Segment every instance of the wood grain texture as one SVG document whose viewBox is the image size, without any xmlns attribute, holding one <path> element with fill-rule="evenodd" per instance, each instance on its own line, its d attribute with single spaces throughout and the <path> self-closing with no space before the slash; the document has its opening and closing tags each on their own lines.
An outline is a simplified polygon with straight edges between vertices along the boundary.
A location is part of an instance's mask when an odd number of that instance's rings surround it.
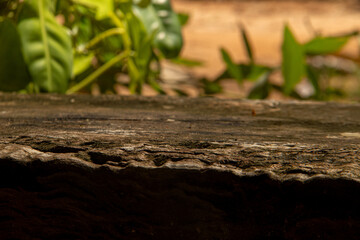
<svg viewBox="0 0 360 240">
<path fill-rule="evenodd" d="M 112 97 L 108 96 L 93 98 L 86 96 L 67 96 L 45 95 L 38 96 L 0 95 L 0 132 L 1 156 L 8 157 L 10 152 L 25 151 L 30 156 L 44 156 L 49 160 L 61 157 L 93 167 L 104 166 L 115 169 L 131 166 L 146 167 L 163 167 L 193 169 L 205 169 L 212 168 L 232 171 L 239 175 L 266 173 L 278 179 L 296 178 L 305 180 L 315 176 L 346 177 L 359 181 L 360 104 L 350 104 L 310 102 L 290 102 L 284 103 L 263 101 L 175 98 Z"/>
<path fill-rule="evenodd" d="M 0 234 L 11 239 L 34 239 L 240 239 L 310 239 L 315 235 L 323 239 L 356 239 L 360 234 L 360 167 L 359 163 L 360 125 L 360 104 L 351 104 L 316 102 L 286 102 L 159 97 L 153 98 L 108 96 L 92 97 L 88 96 L 26 95 L 0 94 Z"/>
</svg>

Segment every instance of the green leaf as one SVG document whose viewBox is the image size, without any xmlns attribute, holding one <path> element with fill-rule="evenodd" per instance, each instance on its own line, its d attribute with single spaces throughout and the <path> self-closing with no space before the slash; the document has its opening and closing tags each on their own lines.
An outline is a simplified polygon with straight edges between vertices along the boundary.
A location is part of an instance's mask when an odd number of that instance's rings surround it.
<svg viewBox="0 0 360 240">
<path fill-rule="evenodd" d="M 155 33 L 154 44 L 162 53 L 166 58 L 173 58 L 178 56 L 182 48 L 183 44 L 181 29 L 181 25 L 178 16 L 172 9 L 171 5 L 170 0 L 165 0 L 161 1 L 154 1 L 153 4 L 148 5 L 146 8 L 141 8 L 135 5 L 133 7 L 134 14 L 139 18 L 144 25 L 149 35 Z"/>
<path fill-rule="evenodd" d="M 243 74 L 240 67 L 232 61 L 231 57 L 230 56 L 227 51 L 223 48 L 221 48 L 221 51 L 222 57 L 227 67 L 227 70 L 231 77 L 235 79 L 240 83 L 242 82 L 243 78 Z"/>
<path fill-rule="evenodd" d="M 257 81 L 261 75 L 262 75 L 267 72 L 272 70 L 272 68 L 266 66 L 251 64 L 236 64 L 236 68 L 240 69 L 241 74 L 243 77 L 243 79 L 246 79 L 252 81 Z M 221 80 L 222 79 L 227 79 L 232 77 L 232 74 L 230 74 L 227 68 L 217 79 L 217 81 Z"/>
<path fill-rule="evenodd" d="M 248 96 L 249 99 L 265 99 L 269 95 L 270 89 L 269 78 L 270 72 L 267 72 L 260 76 L 258 80 L 252 88 Z"/>
<path fill-rule="evenodd" d="M 72 55 L 71 42 L 70 38 L 63 27 L 56 22 L 54 17 L 45 7 L 45 0 L 29 0 L 24 3 L 20 17 L 18 28 L 21 38 L 24 57 L 35 85 L 35 91 L 40 92 L 55 92 L 64 93 L 68 86 L 68 82 L 71 76 L 72 68 Z"/>
<path fill-rule="evenodd" d="M 240 26 L 241 33 L 245 47 L 245 48 L 247 52 L 248 57 L 251 63 L 255 62 L 254 61 L 252 50 L 252 48 L 248 38 L 247 33 L 244 27 L 242 26 Z"/>
<path fill-rule="evenodd" d="M 251 65 L 246 65 L 243 67 L 247 67 L 246 71 L 242 70 L 244 71 L 242 72 L 247 74 L 243 77 L 246 79 L 252 81 L 258 81 L 259 78 L 266 73 L 272 70 L 271 69 L 271 68 L 264 66 L 260 65 L 250 64 Z"/>
<path fill-rule="evenodd" d="M 348 41 L 350 37 L 316 37 L 310 41 L 305 44 L 304 47 L 306 54 L 314 54 L 312 55 L 321 54 L 327 54 L 339 51 Z"/>
<path fill-rule="evenodd" d="M 21 50 L 21 45 L 20 38 L 15 25 L 9 20 L 5 20 L 0 23 L 0 86 L 0 90 L 5 91 L 17 91 L 23 89 L 27 86 L 31 79 L 25 62 Z"/>
<path fill-rule="evenodd" d="M 282 47 L 282 72 L 284 80 L 284 94 L 290 94 L 293 90 L 297 83 L 299 83 L 304 74 L 305 66 L 305 56 L 304 51 L 302 46 L 297 42 L 288 26 L 285 26 L 284 33 L 284 41 Z"/>
<path fill-rule="evenodd" d="M 94 57 L 94 52 L 93 54 L 92 52 L 87 55 L 75 55 L 74 60 L 72 75 L 73 78 L 78 75 L 82 73 L 90 67 L 93 59 Z"/>
<path fill-rule="evenodd" d="M 114 8 L 113 4 L 113 0 L 72 0 L 76 3 L 79 3 L 86 6 L 97 9 L 96 10 L 96 18 L 97 20 L 101 20 L 106 18 L 109 17 L 109 13 L 112 12 L 113 12 Z"/>
<path fill-rule="evenodd" d="M 178 18 L 181 26 L 185 26 L 188 22 L 190 17 L 189 14 L 185 13 L 177 13 Z"/>
<path fill-rule="evenodd" d="M 152 51 L 152 44 L 153 36 L 149 35 L 148 36 L 144 36 L 140 41 L 138 48 L 136 49 L 137 51 L 135 56 L 136 58 L 136 63 L 142 67 L 146 67 L 149 63 L 152 57 L 153 52 Z"/>
</svg>

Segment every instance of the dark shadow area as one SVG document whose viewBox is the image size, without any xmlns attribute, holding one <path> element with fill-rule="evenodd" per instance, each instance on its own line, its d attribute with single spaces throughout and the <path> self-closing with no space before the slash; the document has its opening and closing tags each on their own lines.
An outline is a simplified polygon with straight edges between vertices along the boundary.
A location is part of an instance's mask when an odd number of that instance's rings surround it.
<svg viewBox="0 0 360 240">
<path fill-rule="evenodd" d="M 158 169 L 128 168 L 114 172 L 105 167 L 93 169 L 67 165 L 63 162 L 49 163 L 35 161 L 26 165 L 17 163 L 9 159 L 0 159 L 0 239 L 317 239 L 357 239 L 360 234 L 360 184 L 351 180 L 315 178 L 304 183 L 297 181 L 276 181 L 265 175 L 249 177 L 239 177 L 229 172 L 186 170 L 163 168 Z"/>
</svg>

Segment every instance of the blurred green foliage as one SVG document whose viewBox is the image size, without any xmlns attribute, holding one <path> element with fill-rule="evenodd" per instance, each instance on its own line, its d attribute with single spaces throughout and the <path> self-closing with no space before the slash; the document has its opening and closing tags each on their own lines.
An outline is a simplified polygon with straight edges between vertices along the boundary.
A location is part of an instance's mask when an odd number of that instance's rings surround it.
<svg viewBox="0 0 360 240">
<path fill-rule="evenodd" d="M 178 57 L 183 45 L 181 28 L 189 19 L 188 15 L 175 13 L 172 9 L 170 0 L 7 0 L 0 0 L 0 91 L 12 91 L 32 93 L 44 92 L 71 93 L 82 91 L 90 92 L 92 84 L 96 83 L 101 93 L 115 92 L 115 85 L 119 84 L 128 88 L 131 93 L 141 94 L 144 83 L 149 85 L 160 94 L 165 94 L 158 81 L 161 70 L 161 59 L 171 59 L 171 62 L 189 67 L 201 65 L 201 63 Z M 200 79 L 205 94 L 216 94 L 223 91 L 221 83 L 224 79 L 235 79 L 240 86 L 246 81 L 253 81 L 252 88 L 246 96 L 251 99 L 266 99 L 273 90 L 278 91 L 287 96 L 303 99 L 327 100 L 332 96 L 345 94 L 341 90 L 329 86 L 329 79 L 335 76 L 356 75 L 360 72 L 356 60 L 351 60 L 357 68 L 350 72 L 325 63 L 326 57 L 338 53 L 351 38 L 358 36 L 357 32 L 335 36 L 317 36 L 304 43 L 300 43 L 287 24 L 283 30 L 282 61 L 281 66 L 265 66 L 255 62 L 252 46 L 245 28 L 240 26 L 240 31 L 248 61 L 239 63 L 233 61 L 231 54 L 222 47 L 221 56 L 227 68 L 214 80 Z M 300 93 L 297 86 L 306 80 L 312 88 L 312 93 L 305 95 Z M 280 72 L 284 83 L 275 84 L 271 77 Z M 174 89 L 180 95 L 186 94 L 182 90 Z"/>
<path fill-rule="evenodd" d="M 130 89 L 131 93 L 141 93 L 143 84 L 148 84 L 160 93 L 164 93 L 157 81 L 161 69 L 159 61 L 164 58 L 177 58 L 183 45 L 181 30 L 181 24 L 187 21 L 187 15 L 178 15 L 173 11 L 169 0 L 162 1 L 154 0 L 28 0 L 22 1 L 18 0 L 6 1 L 0 0 L 0 91 L 20 91 L 32 93 L 43 92 L 72 93 L 82 90 L 89 90 L 89 86 L 96 81 L 102 92 L 114 91 L 114 85 L 120 72 L 129 76 L 128 80 L 121 83 Z"/>
<path fill-rule="evenodd" d="M 214 94 L 222 92 L 221 82 L 225 79 L 235 79 L 240 85 L 245 81 L 250 81 L 254 82 L 253 86 L 248 94 L 248 98 L 253 99 L 266 99 L 272 90 L 276 90 L 285 95 L 301 99 L 309 99 L 326 100 L 330 98 L 334 95 L 342 95 L 342 89 L 334 89 L 329 86 L 328 82 L 328 78 L 336 75 L 343 76 L 347 74 L 357 76 L 359 68 L 358 67 L 354 70 L 350 72 L 345 72 L 335 66 L 325 64 L 324 57 L 335 54 L 343 48 L 350 38 L 358 36 L 358 32 L 329 37 L 317 36 L 304 43 L 299 43 L 292 32 L 289 26 L 285 25 L 283 33 L 282 56 L 282 62 L 281 66 L 264 66 L 255 63 L 251 44 L 248 38 L 248 34 L 243 26 L 239 26 L 243 42 L 249 61 L 246 63 L 235 63 L 228 52 L 222 47 L 221 52 L 226 68 L 216 79 L 212 80 L 202 79 L 205 94 Z M 297 85 L 303 80 L 307 80 L 312 87 L 312 94 L 305 96 L 298 92 Z M 281 71 L 283 84 L 279 85 L 272 83 L 271 76 L 280 71 Z M 354 65 L 358 66 L 355 60 L 350 60 Z M 319 64 L 319 56 L 323 62 Z M 341 58 L 341 54 L 335 57 Z"/>
</svg>

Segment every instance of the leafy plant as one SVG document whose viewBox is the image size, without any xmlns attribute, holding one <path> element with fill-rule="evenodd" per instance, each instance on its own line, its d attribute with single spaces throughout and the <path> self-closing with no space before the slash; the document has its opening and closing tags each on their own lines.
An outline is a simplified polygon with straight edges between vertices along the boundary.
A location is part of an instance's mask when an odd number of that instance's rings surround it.
<svg viewBox="0 0 360 240">
<path fill-rule="evenodd" d="M 24 2 L 19 17 L 17 27 L 20 37 L 22 45 L 22 49 L 23 55 L 33 81 L 35 92 L 65 92 L 68 86 L 68 80 L 71 76 L 72 65 L 71 42 L 64 28 L 56 22 L 54 15 L 48 9 L 50 8 L 45 1 L 28 0 Z"/>
<path fill-rule="evenodd" d="M 320 67 L 313 66 L 312 60 L 320 56 L 325 56 L 334 54 L 340 50 L 348 41 L 352 37 L 357 36 L 358 32 L 337 36 L 327 37 L 317 36 L 303 44 L 298 42 L 288 26 L 286 24 L 284 31 L 282 49 L 282 65 L 277 67 L 264 66 L 256 64 L 253 57 L 252 48 L 245 29 L 241 26 L 240 31 L 247 54 L 249 60 L 248 63 L 234 63 L 227 51 L 222 48 L 221 51 L 226 68 L 224 72 L 219 77 L 212 81 L 207 80 L 203 80 L 205 93 L 210 94 L 217 93 L 221 91 L 220 81 L 229 78 L 235 79 L 241 85 L 244 80 L 253 81 L 255 82 L 247 98 L 255 99 L 259 98 L 262 99 L 267 97 L 272 89 L 280 91 L 286 95 L 290 95 L 297 98 L 304 98 L 296 91 L 296 86 L 303 78 L 307 79 L 312 86 L 314 91 L 311 97 L 317 99 L 322 99 L 331 94 L 339 94 L 338 90 L 332 90 L 323 84 L 322 78 L 329 75 L 329 71 L 335 74 L 344 74 L 331 66 Z M 283 85 L 279 86 L 271 82 L 271 75 L 281 69 L 283 79 Z M 216 91 L 208 91 L 210 85 L 212 85 L 212 89 L 218 89 Z M 220 85 L 216 88 L 214 88 L 214 84 Z"/>
<path fill-rule="evenodd" d="M 180 17 L 172 11 L 170 1 L 130 0 L 65 0 L 61 1 L 39 0 L 18 0 L 5 3 L 1 0 L 0 4 L 5 6 L 6 10 L 0 12 L 0 42 L 3 46 L 0 50 L 0 91 L 11 91 L 44 92 L 72 93 L 88 88 L 96 81 L 102 91 L 113 91 L 113 87 L 117 82 L 117 77 L 120 72 L 129 75 L 129 81 L 121 83 L 128 87 L 132 93 L 141 93 L 143 84 L 147 83 L 159 92 L 163 92 L 157 81 L 161 69 L 159 63 L 162 58 L 174 58 L 178 56 L 183 44 L 181 33 Z"/>
<path fill-rule="evenodd" d="M 246 80 L 250 81 L 255 82 L 254 86 L 249 93 L 248 98 L 265 98 L 270 90 L 269 85 L 269 77 L 271 73 L 274 69 L 272 67 L 260 65 L 255 63 L 253 56 L 253 51 L 248 36 L 244 27 L 240 26 L 241 35 L 243 40 L 244 46 L 246 50 L 247 56 L 249 60 L 247 63 L 235 63 L 232 59 L 229 53 L 223 48 L 221 50 L 223 60 L 226 65 L 226 69 L 213 81 L 206 80 L 205 82 L 203 79 L 204 89 L 206 94 L 212 94 L 221 92 L 222 90 L 220 83 L 222 80 L 231 78 L 236 80 L 240 85 Z M 215 89 L 218 90 L 210 92 L 206 90 L 209 89 L 211 84 L 211 89 Z M 216 88 L 215 85 L 219 85 Z"/>
<path fill-rule="evenodd" d="M 282 70 L 284 82 L 283 88 L 283 92 L 288 95 L 293 94 L 298 95 L 295 90 L 296 85 L 305 77 L 313 87 L 314 91 L 313 98 L 320 99 L 327 94 L 326 92 L 327 86 L 321 87 L 321 81 L 322 75 L 327 75 L 331 71 L 338 74 L 341 74 L 336 68 L 328 66 L 324 68 L 317 68 L 311 65 L 311 60 L 317 57 L 330 55 L 339 51 L 348 41 L 352 37 L 357 35 L 359 33 L 356 32 L 339 36 L 335 36 L 327 37 L 317 36 L 310 40 L 302 44 L 298 43 L 291 32 L 289 27 L 285 25 L 284 32 L 284 37 L 282 49 L 283 58 L 282 65 Z"/>
</svg>

